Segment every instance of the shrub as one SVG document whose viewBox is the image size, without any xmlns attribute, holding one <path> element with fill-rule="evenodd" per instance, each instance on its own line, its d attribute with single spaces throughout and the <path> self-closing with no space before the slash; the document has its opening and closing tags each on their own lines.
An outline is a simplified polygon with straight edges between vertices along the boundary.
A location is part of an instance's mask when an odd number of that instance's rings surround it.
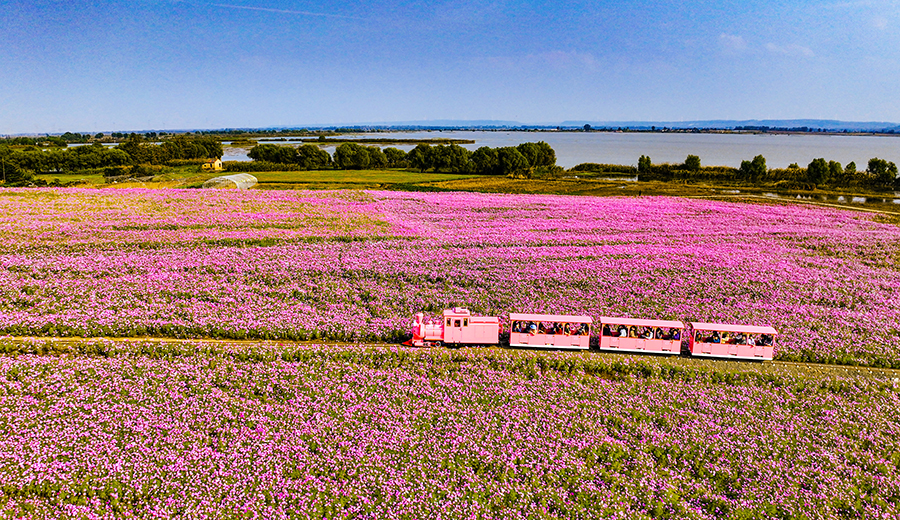
<svg viewBox="0 0 900 520">
<path fill-rule="evenodd" d="M 628 165 L 605 164 L 591 163 L 581 163 L 568 170 L 574 172 L 586 172 L 609 173 L 624 173 L 633 174 L 639 172 L 636 167 Z"/>
</svg>

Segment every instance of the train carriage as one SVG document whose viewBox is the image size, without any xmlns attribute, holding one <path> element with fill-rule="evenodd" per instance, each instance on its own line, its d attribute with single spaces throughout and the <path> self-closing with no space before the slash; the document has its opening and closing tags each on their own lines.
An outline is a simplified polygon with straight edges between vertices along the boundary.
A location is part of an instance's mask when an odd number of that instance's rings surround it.
<svg viewBox="0 0 900 520">
<path fill-rule="evenodd" d="M 600 350 L 608 351 L 676 355 L 681 353 L 681 341 L 685 331 L 685 325 L 682 321 L 668 320 L 652 320 L 606 317 L 600 317 L 599 322 L 600 331 L 599 344 Z"/>
<path fill-rule="evenodd" d="M 587 350 L 590 346 L 591 326 L 593 322 L 592 318 L 588 316 L 510 313 L 510 347 Z"/>
<path fill-rule="evenodd" d="M 439 346 L 443 344 L 454 345 L 495 345 L 499 343 L 499 335 L 502 328 L 499 317 L 472 316 L 470 311 L 465 308 L 457 307 L 443 311 L 441 321 L 437 322 L 431 321 L 426 322 L 423 313 L 417 313 L 411 326 L 412 338 L 406 344 L 413 346 Z"/>
<path fill-rule="evenodd" d="M 711 323 L 694 322 L 689 324 L 691 328 L 689 343 L 690 351 L 692 356 L 750 360 L 773 360 L 775 340 L 778 331 L 772 327 Z"/>
<path fill-rule="evenodd" d="M 598 321 L 598 341 L 600 350 L 605 351 L 671 355 L 680 354 L 683 340 L 687 339 L 689 352 L 691 356 L 760 361 L 773 359 L 777 331 L 773 327 L 698 322 L 686 323 L 675 320 L 649 320 L 603 316 Z M 503 328 L 500 316 L 473 316 L 468 309 L 457 307 L 443 311 L 440 320 L 426 319 L 423 313 L 416 314 L 411 326 L 411 339 L 403 343 L 412 346 L 451 346 L 498 345 Z M 517 313 L 510 313 L 509 347 L 586 350 L 591 347 L 593 319 L 589 316 Z"/>
</svg>

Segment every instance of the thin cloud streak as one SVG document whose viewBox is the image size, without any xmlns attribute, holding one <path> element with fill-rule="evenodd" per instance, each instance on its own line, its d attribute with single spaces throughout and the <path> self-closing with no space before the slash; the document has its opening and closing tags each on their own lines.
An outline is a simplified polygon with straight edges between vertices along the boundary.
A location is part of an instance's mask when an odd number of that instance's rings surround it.
<svg viewBox="0 0 900 520">
<path fill-rule="evenodd" d="M 794 44 L 781 46 L 773 43 L 768 43 L 764 46 L 769 52 L 788 56 L 801 57 L 806 57 L 808 58 L 815 57 L 815 53 L 810 48 Z"/>
<path fill-rule="evenodd" d="M 303 11 L 287 10 L 270 8 L 234 5 L 230 4 L 209 4 L 209 5 L 222 8 L 248 10 L 284 14 L 325 17 L 347 19 L 363 20 L 363 18 L 358 17 L 334 14 Z"/>
</svg>

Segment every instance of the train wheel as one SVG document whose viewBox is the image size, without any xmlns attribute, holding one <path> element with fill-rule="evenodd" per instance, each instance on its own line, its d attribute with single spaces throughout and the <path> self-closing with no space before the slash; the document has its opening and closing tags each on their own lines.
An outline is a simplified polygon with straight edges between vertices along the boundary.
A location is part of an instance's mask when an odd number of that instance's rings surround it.
<svg viewBox="0 0 900 520">
<path fill-rule="evenodd" d="M 440 347 L 442 346 L 442 342 L 441 341 L 437 341 L 432 344 L 436 347 Z"/>
</svg>

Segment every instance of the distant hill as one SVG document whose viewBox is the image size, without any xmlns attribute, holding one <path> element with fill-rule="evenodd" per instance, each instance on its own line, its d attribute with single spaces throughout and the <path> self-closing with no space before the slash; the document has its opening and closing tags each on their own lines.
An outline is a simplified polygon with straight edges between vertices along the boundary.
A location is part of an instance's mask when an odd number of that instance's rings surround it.
<svg viewBox="0 0 900 520">
<path fill-rule="evenodd" d="M 860 132 L 888 132 L 892 130 L 896 133 L 900 133 L 900 124 L 892 122 L 854 122 L 818 119 L 794 119 L 776 120 L 707 120 L 685 121 L 607 121 L 571 120 L 558 123 L 540 123 L 524 124 L 516 121 L 496 120 L 438 120 L 368 123 L 350 125 L 320 126 L 311 126 L 307 128 L 348 128 L 364 130 L 373 129 L 407 130 L 426 129 L 570 129 L 583 128 L 586 124 L 598 129 L 611 128 L 627 128 L 635 130 L 646 130 L 667 128 L 676 129 L 760 129 L 806 131 L 814 131 L 821 130 L 833 132 L 837 131 Z"/>
<path fill-rule="evenodd" d="M 634 129 L 668 128 L 683 129 L 697 128 L 702 129 L 730 129 L 750 127 L 763 127 L 783 129 L 797 129 L 801 128 L 816 129 L 822 129 L 828 131 L 843 131 L 880 132 L 888 130 L 894 130 L 900 133 L 900 124 L 891 122 L 853 122 L 833 120 L 811 119 L 792 119 L 788 120 L 709 120 L 687 121 L 564 121 L 560 126 L 569 127 L 582 127 L 587 124 L 597 128 L 613 128 L 626 127 Z"/>
<path fill-rule="evenodd" d="M 460 130 L 569 130 L 582 129 L 586 124 L 597 130 L 625 128 L 633 130 L 671 129 L 726 130 L 744 129 L 755 130 L 814 132 L 821 130 L 831 132 L 867 132 L 900 134 L 900 124 L 892 122 L 858 122 L 818 119 L 722 120 L 670 121 L 614 121 L 570 120 L 557 123 L 538 123 L 524 124 L 516 121 L 498 120 L 446 120 L 433 120 L 388 122 L 376 122 L 328 125 L 323 124 L 249 128 L 192 129 L 166 130 L 170 134 L 189 132 L 208 133 L 242 131 L 252 132 L 269 131 L 328 130 L 369 132 L 374 131 Z M 149 130 L 127 130 L 125 134 L 133 132 L 145 135 Z M 57 135 L 61 134 L 15 134 L 20 136 Z"/>
</svg>

